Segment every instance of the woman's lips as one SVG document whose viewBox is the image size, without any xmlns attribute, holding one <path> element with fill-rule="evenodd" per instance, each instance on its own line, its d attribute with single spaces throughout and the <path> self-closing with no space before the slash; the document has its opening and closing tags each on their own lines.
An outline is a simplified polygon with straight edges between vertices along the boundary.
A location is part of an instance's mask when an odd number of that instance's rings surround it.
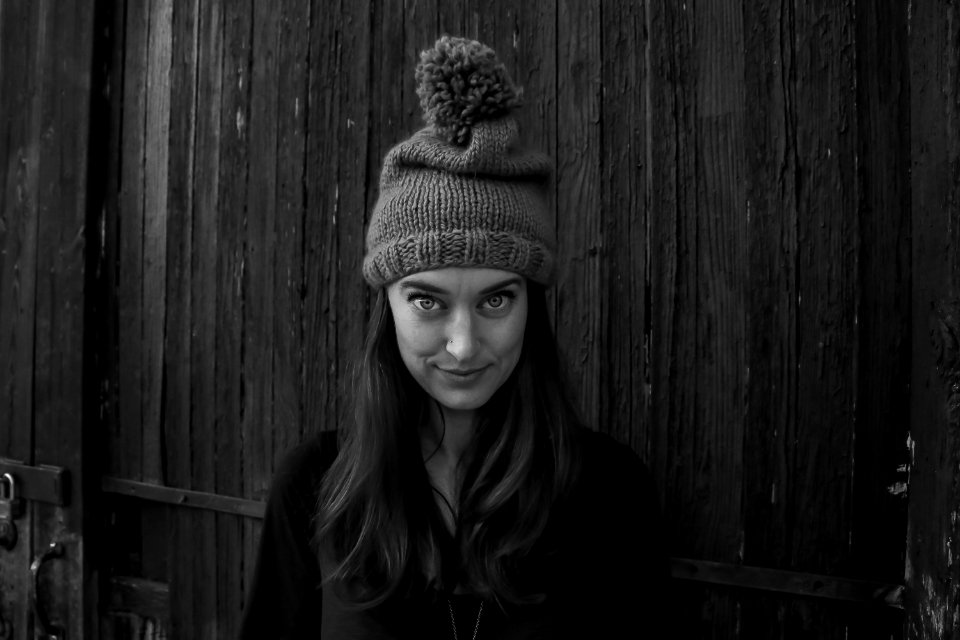
<svg viewBox="0 0 960 640">
<path fill-rule="evenodd" d="M 478 379 L 488 367 L 490 365 L 478 368 L 466 369 L 445 369 L 437 366 L 437 368 L 445 379 L 454 384 L 463 385 L 471 383 Z"/>
</svg>

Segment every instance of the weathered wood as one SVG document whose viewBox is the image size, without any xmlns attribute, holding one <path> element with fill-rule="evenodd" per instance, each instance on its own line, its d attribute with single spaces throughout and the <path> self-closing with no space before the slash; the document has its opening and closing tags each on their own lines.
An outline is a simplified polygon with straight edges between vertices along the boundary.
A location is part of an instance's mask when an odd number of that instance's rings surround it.
<svg viewBox="0 0 960 640">
<path fill-rule="evenodd" d="M 795 441 L 797 392 L 797 314 L 796 275 L 797 227 L 796 160 L 793 152 L 795 116 L 788 81 L 793 63 L 793 51 L 782 8 L 766 2 L 746 2 L 744 8 L 745 67 L 745 102 L 751 108 L 744 122 L 746 173 L 746 216 L 748 225 L 747 354 L 747 410 L 745 414 L 743 512 L 744 563 L 781 569 L 790 566 L 788 558 L 790 504 L 785 489 L 791 477 L 789 446 Z M 782 602 L 756 598 L 743 603 L 743 638 L 777 637 L 782 631 Z"/>
<path fill-rule="evenodd" d="M 162 482 L 163 466 L 161 437 L 163 429 L 163 371 L 166 341 L 165 329 L 167 306 L 167 272 L 168 210 L 170 159 L 170 90 L 173 0 L 151 0 L 150 6 L 147 63 L 145 146 L 144 165 L 144 211 L 142 284 L 143 359 L 142 402 L 143 435 L 142 472 L 144 481 Z"/>
<path fill-rule="evenodd" d="M 911 154 L 912 268 L 912 334 L 909 494 L 906 580 L 908 596 L 906 634 L 908 638 L 952 638 L 960 634 L 960 483 L 960 422 L 955 410 L 958 391 L 956 338 L 960 329 L 957 307 L 960 290 L 960 133 L 957 123 L 960 115 L 960 9 L 955 2 L 924 1 L 912 3 L 909 26 Z"/>
<path fill-rule="evenodd" d="M 899 609 L 903 608 L 903 585 L 897 584 L 848 579 L 825 575 L 812 574 L 689 559 L 672 558 L 672 574 L 673 578 L 767 592 L 777 592 L 803 596 L 855 602 Z"/>
<path fill-rule="evenodd" d="M 857 340 L 855 437 L 850 561 L 843 571 L 868 580 L 903 581 L 906 532 L 907 435 L 909 430 L 910 345 L 910 242 L 907 230 L 910 213 L 909 69 L 907 63 L 907 7 L 902 3 L 857 3 L 856 11 L 857 162 L 859 191 L 859 263 L 858 300 L 854 320 Z M 850 638 L 902 637 L 902 628 L 891 628 L 889 621 L 867 617 L 850 629 Z"/>
<path fill-rule="evenodd" d="M 218 405 L 215 400 L 218 376 L 217 364 L 218 238 L 219 201 L 221 172 L 220 151 L 223 68 L 223 2 L 203 1 L 198 6 L 196 137 L 194 152 L 192 231 L 191 286 L 191 360 L 190 364 L 191 418 L 189 435 L 190 463 L 190 488 L 210 492 L 216 491 Z M 217 568 L 217 535 L 215 514 L 191 512 L 175 515 L 175 534 L 170 541 L 169 554 L 173 575 L 170 581 L 191 580 L 193 600 L 187 600 L 178 596 L 171 603 L 183 628 L 216 630 L 215 615 L 218 591 Z M 184 553 L 183 548 L 192 547 L 192 553 Z"/>
<path fill-rule="evenodd" d="M 70 469 L 74 488 L 68 508 L 39 504 L 32 507 L 34 520 L 23 537 L 33 539 L 35 554 L 55 541 L 62 543 L 66 553 L 51 563 L 43 578 L 45 603 L 51 619 L 75 637 L 94 636 L 98 627 L 90 608 L 95 605 L 95 590 L 90 590 L 91 565 L 85 557 L 84 536 L 92 523 L 84 520 L 87 486 L 84 480 L 84 455 L 93 453 L 86 447 L 85 429 L 92 429 L 96 405 L 84 402 L 84 377 L 93 373 L 92 361 L 84 355 L 87 271 L 85 247 L 86 225 L 93 217 L 89 215 L 88 186 L 89 135 L 94 33 L 94 10 L 88 3 L 38 3 L 37 80 L 37 125 L 32 142 L 37 148 L 35 211 L 37 221 L 36 296 L 32 312 L 35 325 L 32 374 L 34 380 L 32 425 L 33 452 L 28 461 Z"/>
<path fill-rule="evenodd" d="M 555 160 L 557 147 L 557 55 L 557 4 L 549 0 L 538 0 L 522 4 L 522 11 L 517 18 L 519 32 L 516 37 L 517 70 L 514 78 L 524 90 L 524 105 L 518 115 L 523 137 L 534 148 L 546 154 Z M 550 206 L 555 206 L 556 187 L 551 192 Z M 555 172 L 553 177 L 555 184 L 557 176 Z"/>
<path fill-rule="evenodd" d="M 274 463 L 304 438 L 301 387 L 301 378 L 305 356 L 302 350 L 303 338 L 302 312 L 304 217 L 306 211 L 303 187 L 305 176 L 307 85 L 305 80 L 309 41 L 310 4 L 308 0 L 284 0 L 279 26 L 278 135 L 277 195 L 275 230 L 277 244 L 273 277 L 277 305 L 274 317 L 274 367 L 272 421 L 274 427 L 272 431 Z"/>
<path fill-rule="evenodd" d="M 337 135 L 337 153 L 341 156 L 338 169 L 338 198 L 335 219 L 337 250 L 336 277 L 335 288 L 338 302 L 331 311 L 336 323 L 337 347 L 337 426 L 345 423 L 352 409 L 347 400 L 352 386 L 352 372 L 362 350 L 366 329 L 365 323 L 358 320 L 366 318 L 368 288 L 362 276 L 362 261 L 365 249 L 366 213 L 374 204 L 366 201 L 367 163 L 364 157 L 369 145 L 368 105 L 370 100 L 369 80 L 372 66 L 369 57 L 372 30 L 369 7 L 356 3 L 344 3 L 342 9 L 343 33 L 340 38 L 338 85 L 335 90 L 341 101 L 336 129 Z"/>
<path fill-rule="evenodd" d="M 412 74 L 419 52 L 443 32 L 476 36 L 494 46 L 527 96 L 520 118 L 525 140 L 556 158 L 557 231 L 563 265 L 552 298 L 580 404 L 589 423 L 632 445 L 650 462 L 665 502 L 672 553 L 718 562 L 896 583 L 904 516 L 888 487 L 901 480 L 907 383 L 901 367 L 908 345 L 905 295 L 909 283 L 905 154 L 905 8 L 837 4 L 531 3 L 490 2 L 323 3 L 309 0 L 174 3 L 169 29 L 147 18 L 165 5 L 127 3 L 123 84 L 121 157 L 114 172 L 122 181 L 113 220 L 119 229 L 119 416 L 109 415 L 111 474 L 135 481 L 163 470 L 174 487 L 260 503 L 282 453 L 313 431 L 339 427 L 348 408 L 346 384 L 363 332 L 369 296 L 359 273 L 364 231 L 385 151 L 423 124 Z M 166 568 L 177 631 L 202 627 L 204 636 L 232 636 L 260 530 L 256 520 L 173 508 Z M 682 611 L 706 637 L 867 637 L 896 628 L 850 608 L 720 587 L 690 589 Z M 156 396 L 156 362 L 166 362 L 166 384 Z M 164 230 L 162 247 L 150 245 L 149 229 Z M 151 458 L 162 436 L 167 458 Z M 167 90 L 154 78 L 167 64 Z M 143 531 L 144 554 L 155 545 Z"/>
<path fill-rule="evenodd" d="M 284 427 L 273 424 L 274 379 L 276 220 L 277 165 L 279 156 L 277 123 L 280 106 L 288 98 L 279 92 L 279 35 L 280 7 L 271 0 L 254 0 L 253 5 L 249 121 L 249 170 L 244 234 L 243 307 L 243 419 L 240 436 L 242 442 L 243 496 L 260 500 L 266 496 L 273 470 L 273 433 Z M 255 563 L 260 523 L 246 518 L 242 521 L 243 531 L 240 563 L 246 573 L 252 573 Z"/>
<path fill-rule="evenodd" d="M 558 186 L 556 213 L 558 280 L 556 291 L 556 332 L 570 368 L 568 374 L 586 423 L 596 428 L 600 419 L 597 414 L 602 356 L 600 305 L 593 304 L 592 293 L 602 289 L 600 265 L 605 256 L 601 228 L 604 212 L 600 208 L 599 162 L 600 158 L 600 80 L 601 72 L 599 7 L 579 2 L 559 2 L 557 12 L 557 112 L 556 178 Z"/>
<path fill-rule="evenodd" d="M 119 422 L 112 426 L 112 439 L 117 455 L 112 456 L 110 471 L 124 477 L 142 479 L 143 416 L 142 412 L 143 346 L 142 291 L 143 260 L 146 88 L 148 61 L 148 11 L 128 6 L 124 38 L 124 62 L 122 87 L 123 97 L 120 132 L 122 143 L 119 171 L 120 179 L 117 214 L 119 231 L 119 264 L 117 269 L 118 305 L 118 365 L 117 390 Z"/>
<path fill-rule="evenodd" d="M 648 193 L 646 67 L 647 38 L 644 6 L 632 3 L 620 3 L 603 10 L 601 31 L 603 35 L 601 95 L 602 156 L 600 160 L 601 210 L 605 248 L 600 261 L 602 290 L 600 315 L 604 322 L 601 338 L 604 366 L 600 369 L 599 428 L 632 445 L 647 461 L 651 459 L 650 388 L 648 363 L 650 333 L 648 287 L 650 272 L 648 223 L 652 214 L 647 201 Z"/>
<path fill-rule="evenodd" d="M 115 612 L 130 612 L 144 618 L 153 618 L 167 627 L 169 618 L 170 589 L 168 584 L 136 577 L 118 576 L 112 576 L 109 582 L 110 586 L 109 607 Z"/>
<path fill-rule="evenodd" d="M 37 202 L 39 151 L 40 55 L 42 42 L 39 27 L 40 12 L 37 3 L 2 3 L 0 7 L 0 190 L 0 335 L 0 455 L 28 462 L 33 462 L 34 324 L 38 280 L 37 241 L 39 222 Z M 14 640 L 25 640 L 29 606 L 26 568 L 32 560 L 32 546 L 29 533 L 33 525 L 33 516 L 30 510 L 17 524 L 21 541 L 13 550 L 0 553 L 0 615 L 13 631 Z"/>
<path fill-rule="evenodd" d="M 651 315 L 649 319 L 652 345 L 650 356 L 652 395 L 651 421 L 656 443 L 654 458 L 655 474 L 664 494 L 668 539 L 672 539 L 671 553 L 696 557 L 698 533 L 709 528 L 698 519 L 710 510 L 707 504 L 710 497 L 708 478 L 700 478 L 692 451 L 697 382 L 695 345 L 696 325 L 696 229 L 695 191 L 684 186 L 695 184 L 691 135 L 695 130 L 689 107 L 691 84 L 678 53 L 690 50 L 688 17 L 673 2 L 653 2 L 647 5 L 648 58 L 649 158 L 650 210 L 649 241 L 651 248 Z M 688 465 L 697 469 L 697 473 L 687 473 Z M 683 510 L 671 507 L 680 504 L 687 505 Z M 699 613 L 680 613 L 699 617 Z"/>
<path fill-rule="evenodd" d="M 177 6 L 172 9 L 169 115 L 168 187 L 166 219 L 166 274 L 164 280 L 167 312 L 164 327 L 165 355 L 164 362 L 165 394 L 163 408 L 166 461 L 164 481 L 178 487 L 189 487 L 191 472 L 190 426 L 192 397 L 191 372 L 193 357 L 191 335 L 193 310 L 191 293 L 193 286 L 191 265 L 194 253 L 194 173 L 196 129 L 197 80 L 198 0 Z"/>
<path fill-rule="evenodd" d="M 650 34 L 655 63 L 661 66 L 649 80 L 653 114 L 672 103 L 672 113 L 663 115 L 667 129 L 650 133 L 665 140 L 653 143 L 652 210 L 663 216 L 671 208 L 663 225 L 653 226 L 651 242 L 669 241 L 668 253 L 652 256 L 676 264 L 672 280 L 652 278 L 655 290 L 660 283 L 664 304 L 651 328 L 654 342 L 669 322 L 674 337 L 652 377 L 653 389 L 669 395 L 668 430 L 666 448 L 669 459 L 681 460 L 696 473 L 687 473 L 668 499 L 697 505 L 689 511 L 694 520 L 677 524 L 682 546 L 673 552 L 734 561 L 742 549 L 740 514 L 745 373 L 743 360 L 745 329 L 743 294 L 746 220 L 742 187 L 742 86 L 742 16 L 734 7 L 663 3 Z M 710 594 L 698 616 L 710 619 L 717 638 L 735 634 L 738 610 L 732 598 L 722 593 Z M 658 174 L 668 181 L 661 185 Z"/>
<path fill-rule="evenodd" d="M 210 435 L 214 438 L 216 493 L 242 497 L 245 485 L 242 434 L 246 404 L 244 396 L 246 371 L 244 357 L 244 276 L 247 258 L 244 227 L 251 213 L 247 208 L 251 151 L 250 142 L 250 106 L 253 21 L 252 1 L 223 2 L 223 40 L 219 161 L 219 197 L 217 211 L 217 279 L 215 399 L 216 423 Z M 216 616 L 212 619 L 208 611 L 203 623 L 214 622 L 216 637 L 236 637 L 239 633 L 240 613 L 242 609 L 244 577 L 249 569 L 244 562 L 243 522 L 236 517 L 217 514 L 216 519 L 216 569 L 217 597 Z"/>
<path fill-rule="evenodd" d="M 265 502 L 206 492 L 160 486 L 155 484 L 135 481 L 112 477 L 104 477 L 101 482 L 101 490 L 106 493 L 131 497 L 156 502 L 255 518 L 263 518 Z"/>
<path fill-rule="evenodd" d="M 197 120 L 198 2 L 178 3 L 170 7 L 169 132 L 169 147 L 164 153 L 150 144 L 147 150 L 148 157 L 159 156 L 154 161 L 167 163 L 168 192 L 164 210 L 151 209 L 154 216 L 166 218 L 165 270 L 163 284 L 165 288 L 164 351 L 164 392 L 162 408 L 164 445 L 163 482 L 178 487 L 189 487 L 191 482 L 191 443 L 192 369 L 193 354 L 191 337 L 193 308 L 192 257 L 194 253 L 194 172 Z M 158 549 L 144 540 L 144 547 L 154 548 L 152 556 L 164 555 L 169 572 L 169 581 L 177 595 L 176 623 L 183 629 L 196 629 L 196 620 L 191 614 L 197 591 L 206 588 L 194 575 L 195 567 L 204 561 L 198 555 L 199 545 L 189 544 L 197 518 L 191 514 L 173 518 L 168 524 L 172 533 Z M 169 628 L 170 611 L 169 598 L 162 626 Z M 144 528 L 148 531 L 161 523 L 149 522 Z M 145 618 L 157 618 L 157 614 L 137 613 Z M 157 483 L 143 486 L 164 490 Z M 106 477 L 101 484 L 105 491 L 109 481 Z"/>
<path fill-rule="evenodd" d="M 339 208 L 340 190 L 338 176 L 340 155 L 337 145 L 341 103 L 336 87 L 340 59 L 335 46 L 339 24 L 337 15 L 331 15 L 325 3 L 314 0 L 311 5 L 309 56 L 307 66 L 308 97 L 306 122 L 308 129 L 305 169 L 305 190 L 303 320 L 305 363 L 301 391 L 304 403 L 305 432 L 337 428 L 338 410 L 337 387 L 338 383 L 335 309 L 338 302 L 336 224 Z"/>
</svg>

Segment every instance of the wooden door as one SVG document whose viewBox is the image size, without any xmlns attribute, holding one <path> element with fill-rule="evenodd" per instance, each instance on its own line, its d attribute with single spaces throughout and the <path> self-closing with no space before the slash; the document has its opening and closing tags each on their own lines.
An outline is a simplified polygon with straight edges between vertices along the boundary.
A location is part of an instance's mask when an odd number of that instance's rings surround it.
<svg viewBox="0 0 960 640">
<path fill-rule="evenodd" d="M 88 170 L 94 13 L 90 2 L 0 2 L 0 291 L 0 472 L 14 479 L 17 494 L 26 499 L 24 513 L 15 523 L 19 538 L 11 549 L 0 548 L 0 636 L 28 640 L 45 631 L 50 638 L 73 639 L 96 637 L 95 616 L 91 616 L 96 590 L 91 581 L 89 554 L 86 444 L 96 396 L 86 345 L 89 305 L 86 297 L 89 202 L 96 193 L 88 188 Z"/>
<path fill-rule="evenodd" d="M 32 604 L 33 562 L 59 544 L 38 569 L 40 607 L 67 638 L 235 637 L 272 470 L 285 449 L 343 416 L 345 374 L 361 341 L 367 300 L 359 269 L 365 212 L 375 196 L 378 164 L 387 148 L 420 123 L 409 76 L 418 50 L 443 31 L 478 35 L 500 50 L 532 100 L 523 116 L 529 139 L 558 158 L 557 223 L 565 268 L 554 294 L 560 338 L 569 346 L 580 401 L 591 424 L 634 446 L 654 468 L 667 508 L 685 614 L 706 637 L 887 637 L 956 636 L 958 568 L 956 338 L 958 177 L 956 7 L 934 0 L 878 6 L 856 3 L 491 2 L 342 2 L 336 11 L 320 0 L 103 0 L 93 3 L 0 1 L 0 457 L 28 500 L 16 547 L 0 551 L 0 617 L 16 640 L 32 638 L 41 630 Z M 899 597 L 907 526 L 906 623 L 901 622 Z M 929 347 L 932 302 L 937 349 Z"/>
</svg>

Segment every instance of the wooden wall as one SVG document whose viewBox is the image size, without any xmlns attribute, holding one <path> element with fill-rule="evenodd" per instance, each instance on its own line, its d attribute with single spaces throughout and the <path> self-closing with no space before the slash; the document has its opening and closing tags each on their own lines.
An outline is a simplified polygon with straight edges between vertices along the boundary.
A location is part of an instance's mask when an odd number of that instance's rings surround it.
<svg viewBox="0 0 960 640">
<path fill-rule="evenodd" d="M 908 632 L 910 638 L 957 638 L 960 634 L 960 477 L 960 274 L 960 76 L 960 7 L 956 2 L 925 1 L 913 6 L 910 37 L 912 185 L 912 233 L 914 249 L 912 389 L 910 502 L 906 568 Z"/>
<path fill-rule="evenodd" d="M 192 509 L 115 495 L 104 512 L 104 575 L 116 578 L 105 630 L 123 637 L 131 625 L 175 637 L 235 637 L 260 529 L 252 505 L 265 499 L 273 469 L 285 450 L 318 429 L 333 429 L 344 412 L 345 376 L 361 343 L 369 296 L 360 274 L 363 232 L 384 151 L 420 125 L 412 71 L 418 53 L 444 31 L 480 37 L 497 50 L 528 98 L 521 118 L 528 141 L 556 158 L 556 222 L 562 271 L 553 295 L 557 329 L 587 421 L 634 447 L 656 473 L 676 557 L 891 583 L 903 581 L 910 413 L 911 301 L 910 79 L 907 4 L 854 1 L 775 2 L 421 1 L 116 0 L 104 3 L 97 22 L 113 43 L 103 62 L 110 123 L 93 145 L 105 167 L 106 198 L 96 226 L 103 239 L 94 280 L 105 477 L 239 498 L 237 511 Z M 678 581 L 680 637 L 753 638 L 899 638 L 904 621 L 894 609 Z M 123 594 L 139 589 L 160 605 L 136 617 L 124 608 Z"/>
<path fill-rule="evenodd" d="M 12 522 L 18 531 L 17 542 L 10 550 L 0 546 L 0 638 L 26 640 L 43 631 L 32 615 L 38 606 L 73 637 L 92 637 L 95 627 L 85 612 L 96 606 L 96 590 L 84 542 L 97 528 L 85 517 L 89 488 L 99 481 L 87 482 L 87 455 L 104 441 L 90 442 L 97 415 L 97 380 L 92 367 L 91 312 L 86 296 L 89 268 L 95 262 L 86 231 L 92 222 L 90 202 L 102 197 L 104 189 L 87 179 L 98 173 L 90 141 L 91 123 L 99 118 L 91 113 L 91 89 L 96 45 L 94 8 L 88 2 L 41 0 L 26 2 L 0 2 L 0 469 L 20 482 L 15 493 L 28 498 L 21 517 Z M 10 462 L 70 469 L 69 501 L 50 499 L 5 463 Z M 43 564 L 35 582 L 30 565 L 56 542 L 62 552 Z"/>
</svg>

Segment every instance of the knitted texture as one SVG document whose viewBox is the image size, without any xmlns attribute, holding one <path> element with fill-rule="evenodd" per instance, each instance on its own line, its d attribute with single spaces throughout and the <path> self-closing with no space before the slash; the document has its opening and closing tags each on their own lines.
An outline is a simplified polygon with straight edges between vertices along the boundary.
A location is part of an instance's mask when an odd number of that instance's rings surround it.
<svg viewBox="0 0 960 640">
<path fill-rule="evenodd" d="M 514 272 L 548 285 L 554 278 L 554 241 L 547 196 L 552 167 L 548 157 L 520 145 L 518 124 L 512 113 L 519 104 L 520 94 L 492 50 L 479 42 L 444 36 L 429 50 L 423 52 L 417 69 L 418 91 L 427 126 L 388 151 L 381 174 L 379 196 L 368 227 L 363 272 L 368 283 L 376 288 L 415 272 L 446 267 L 490 267 Z"/>
</svg>

